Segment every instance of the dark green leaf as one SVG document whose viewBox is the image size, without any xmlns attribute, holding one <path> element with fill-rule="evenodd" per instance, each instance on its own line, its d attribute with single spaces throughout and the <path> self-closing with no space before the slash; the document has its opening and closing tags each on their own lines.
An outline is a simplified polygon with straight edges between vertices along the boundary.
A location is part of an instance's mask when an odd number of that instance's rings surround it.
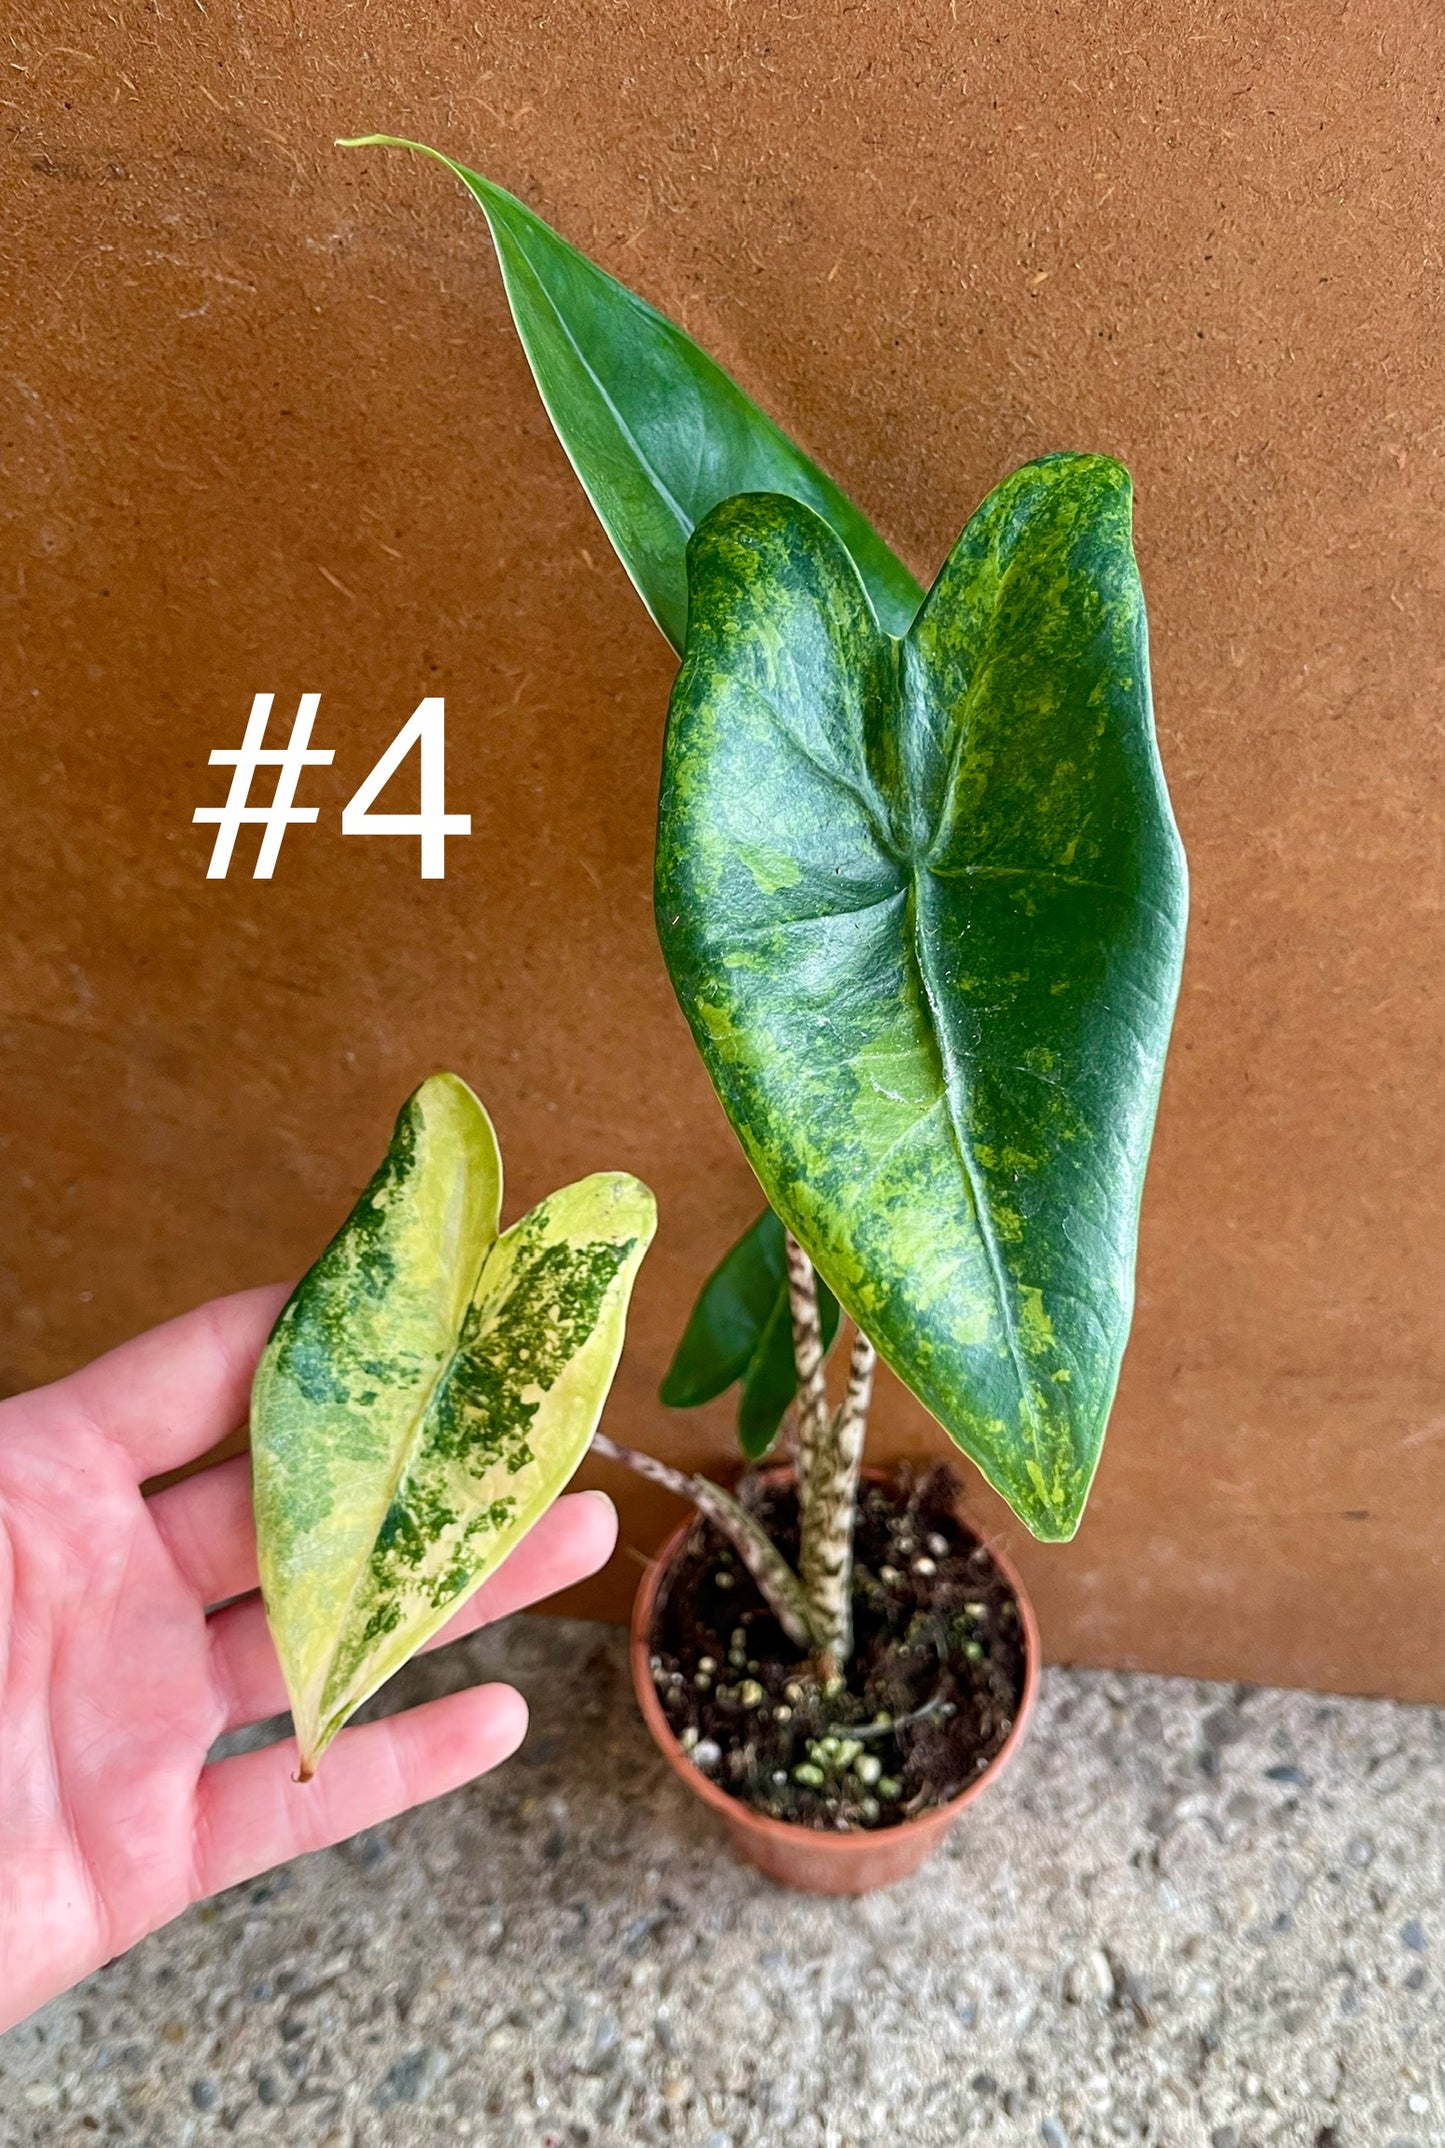
<svg viewBox="0 0 1445 2148">
<path fill-rule="evenodd" d="M 905 630 L 922 596 L 916 581 L 841 491 L 683 331 L 572 247 L 514 195 L 426 145 L 371 135 L 342 146 L 395 146 L 418 150 L 444 164 L 473 195 L 487 216 L 515 323 L 552 423 L 618 554 L 654 619 L 676 649 L 682 649 L 687 615 L 686 545 L 694 527 L 718 502 L 739 492 L 770 490 L 807 502 L 834 529 L 858 567 L 878 617 L 893 633 Z"/>
<path fill-rule="evenodd" d="M 1186 875 L 1153 738 L 1143 603 L 1132 553 L 1128 475 L 1105 458 L 1056 456 L 1017 471 L 973 516 L 903 643 L 880 632 L 846 552 L 813 513 L 776 495 L 733 499 L 708 516 L 689 547 L 691 623 L 667 733 L 656 884 L 658 925 L 673 981 L 714 1082 L 771 1202 L 882 1354 L 1041 1538 L 1063 1539 L 1076 1529 L 1101 1444 L 1131 1314 L 1138 1205 L 1182 956 Z"/>
<path fill-rule="evenodd" d="M 771 1210 L 766 1210 L 729 1251 L 705 1283 L 660 1391 L 661 1401 L 672 1407 L 694 1407 L 712 1399 L 740 1380 L 738 1435 L 743 1451 L 751 1460 L 763 1456 L 772 1444 L 795 1389 L 795 1369 L 782 1224 Z M 825 1351 L 835 1339 L 840 1316 L 836 1297 L 819 1279 L 819 1313 Z"/>
</svg>

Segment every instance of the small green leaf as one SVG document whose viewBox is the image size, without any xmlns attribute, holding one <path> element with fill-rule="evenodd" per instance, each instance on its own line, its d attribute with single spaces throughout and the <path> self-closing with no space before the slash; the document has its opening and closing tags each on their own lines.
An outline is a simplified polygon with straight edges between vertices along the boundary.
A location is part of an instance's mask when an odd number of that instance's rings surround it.
<svg viewBox="0 0 1445 2148">
<path fill-rule="evenodd" d="M 758 1459 L 770 1449 L 796 1386 L 783 1227 L 770 1208 L 741 1236 L 705 1282 L 659 1393 L 669 1407 L 688 1408 L 710 1401 L 736 1382 L 741 1382 L 738 1417 L 739 1444 L 750 1459 Z M 832 1291 L 819 1279 L 819 1315 L 825 1351 L 832 1345 L 839 1323 L 839 1307 Z"/>
<path fill-rule="evenodd" d="M 254 1378 L 251 1429 L 258 1545 L 265 1606 L 290 1696 L 305 1777 L 351 1713 L 441 1627 L 537 1521 L 571 1478 L 591 1439 L 620 1356 L 631 1283 L 656 1226 L 653 1195 L 628 1174 L 596 1174 L 550 1196 L 499 1237 L 502 1168 L 491 1123 L 476 1097 L 454 1074 L 427 1080 L 401 1110 L 387 1155 L 353 1212 L 283 1309 Z"/>
<path fill-rule="evenodd" d="M 902 643 L 880 631 L 846 551 L 808 508 L 774 495 L 733 499 L 706 518 L 689 546 L 690 628 L 667 731 L 656 875 L 656 917 L 672 980 L 712 1078 L 771 1203 L 881 1353 L 1040 1538 L 1065 1539 L 1076 1528 L 1096 1465 L 1131 1315 L 1138 1207 L 1183 953 L 1185 870 L 1154 741 L 1143 603 L 1132 551 L 1129 477 L 1106 458 L 1059 455 L 1025 467 L 996 489 L 969 523 Z"/>
<path fill-rule="evenodd" d="M 806 502 L 834 529 L 856 564 L 879 620 L 893 633 L 905 630 L 921 598 L 920 586 L 842 492 L 683 331 L 572 247 L 515 196 L 433 148 L 378 134 L 341 143 L 341 147 L 396 146 L 432 156 L 452 172 L 477 200 L 487 217 L 517 329 L 551 421 L 614 547 L 654 620 L 680 653 L 687 619 L 686 545 L 693 529 L 716 504 L 739 492 L 771 490 Z"/>
</svg>

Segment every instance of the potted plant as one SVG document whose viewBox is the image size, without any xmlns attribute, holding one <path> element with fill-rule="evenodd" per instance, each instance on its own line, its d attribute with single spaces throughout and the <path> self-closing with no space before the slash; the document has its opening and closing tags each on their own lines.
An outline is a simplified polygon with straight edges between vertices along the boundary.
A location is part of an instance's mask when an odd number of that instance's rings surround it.
<svg viewBox="0 0 1445 2148">
<path fill-rule="evenodd" d="M 847 1891 L 908 1870 L 1014 1747 L 1037 1676 L 1038 1640 L 1017 1575 L 959 1519 L 953 1488 L 933 1472 L 886 1482 L 860 1470 L 876 1354 L 885 1359 L 1037 1537 L 1060 1542 L 1076 1531 L 1099 1454 L 1131 1315 L 1138 1208 L 1183 951 L 1184 863 L 1156 750 L 1127 473 L 1104 456 L 1052 455 L 1014 472 L 976 510 L 927 595 L 846 497 L 682 331 L 572 248 L 510 193 L 441 156 L 486 213 L 518 330 L 551 419 L 628 573 L 681 660 L 668 717 L 657 843 L 656 916 L 666 965 L 704 1062 L 770 1206 L 706 1285 L 663 1392 L 684 1405 L 739 1381 L 742 1448 L 760 1462 L 785 1424 L 790 1460 L 747 1478 L 736 1494 L 599 1438 L 599 1450 L 686 1495 L 701 1517 L 669 1541 L 638 1597 L 633 1658 L 642 1708 L 666 1755 L 760 1864 L 797 1884 Z M 842 1307 L 854 1323 L 844 1394 L 830 1401 L 824 1359 Z"/>
</svg>

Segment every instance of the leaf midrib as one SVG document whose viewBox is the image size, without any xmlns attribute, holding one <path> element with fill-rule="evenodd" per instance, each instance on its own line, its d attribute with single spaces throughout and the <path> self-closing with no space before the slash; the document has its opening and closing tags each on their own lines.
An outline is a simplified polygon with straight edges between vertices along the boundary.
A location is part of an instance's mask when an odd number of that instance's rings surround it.
<svg viewBox="0 0 1445 2148">
<path fill-rule="evenodd" d="M 1020 1426 L 1038 1448 L 1038 1425 L 1018 1327 L 1015 1297 L 987 1197 L 987 1183 L 973 1150 L 958 1101 L 970 1093 L 966 1069 L 957 1062 L 943 1014 L 924 933 L 921 894 L 926 879 L 985 876 L 988 868 L 970 868 L 935 874 L 932 859 L 953 823 L 957 788 L 970 737 L 972 712 L 1002 651 L 988 648 L 988 628 L 955 712 L 955 733 L 939 797 L 938 821 L 908 862 L 911 947 L 939 1056 L 942 1090 L 949 1129 L 971 1199 L 1018 1392 Z M 996 620 L 1002 594 L 1017 568 L 1016 559 L 1001 563 L 996 533 L 988 555 L 987 620 Z M 916 691 L 920 680 L 905 660 L 905 644 L 899 642 L 894 673 L 899 718 L 906 717 L 911 688 Z M 926 661 L 917 668 L 927 680 Z M 913 642 L 915 659 L 922 655 Z"/>
<path fill-rule="evenodd" d="M 903 892 L 911 919 L 903 941 L 917 971 L 931 1039 L 939 1064 L 939 1086 L 951 1137 L 974 1212 L 1018 1392 L 1020 1421 L 1037 1450 L 1039 1429 L 1019 1331 L 1013 1290 L 986 1196 L 988 1188 L 961 1118 L 957 1091 L 968 1092 L 966 1069 L 956 1061 L 942 1013 L 921 921 L 920 891 L 926 879 L 1005 876 L 1036 877 L 1026 868 L 956 868 L 935 873 L 930 860 L 940 840 L 967 737 L 969 705 L 980 690 L 988 664 L 976 665 L 957 716 L 957 729 L 943 790 L 940 823 L 909 851 L 902 849 L 892 832 L 892 818 L 883 799 L 870 799 L 843 770 L 829 767 L 800 739 L 770 695 L 754 681 L 736 681 L 764 707 L 786 744 L 826 782 L 850 798 L 864 813 L 880 853 L 898 868 L 900 888 L 864 904 L 825 917 L 856 915 L 884 906 Z M 908 695 L 904 657 L 906 639 L 878 630 L 888 647 L 890 684 L 899 716 L 905 714 Z M 913 821 L 905 771 L 902 784 L 903 824 L 911 829 Z M 854 700 L 860 732 L 866 733 L 862 711 Z M 862 574 L 843 548 L 860 583 Z"/>
<path fill-rule="evenodd" d="M 694 518 L 683 508 L 642 449 L 635 435 L 574 335 L 544 279 L 542 272 L 522 241 L 513 235 L 521 260 L 527 265 L 536 286 L 583 371 L 615 425 L 674 517 L 679 529 L 689 536 L 696 525 Z M 551 399 L 534 369 L 534 379 L 565 451 L 566 440 L 553 411 Z M 591 499 L 592 493 L 574 460 L 573 466 Z"/>
<path fill-rule="evenodd" d="M 949 1036 L 941 1017 L 921 922 L 918 886 L 926 866 L 913 869 L 908 898 L 912 917 L 911 951 L 930 1016 L 930 1026 L 940 1063 L 941 1087 L 950 1133 L 970 1195 L 1019 1392 L 1020 1418 L 1032 1434 L 1036 1433 L 1031 1388 L 1025 1371 L 1012 1294 L 986 1195 L 986 1184 L 961 1120 L 954 1090 L 955 1079 L 967 1093 L 963 1069 L 956 1066 Z"/>
<path fill-rule="evenodd" d="M 328 1657 L 318 1697 L 318 1711 L 326 1699 L 330 1683 L 356 1604 L 357 1596 L 369 1570 L 379 1537 L 416 1449 L 419 1436 L 423 1435 L 437 1398 L 449 1382 L 465 1350 L 468 1321 L 479 1296 L 486 1267 L 505 1233 L 497 1232 L 482 1250 L 472 1286 L 465 1299 L 461 1318 L 456 1327 L 454 1345 L 424 1393 L 424 1398 L 409 1422 L 405 1439 L 398 1444 L 398 1460 L 388 1480 L 386 1503 L 381 1508 L 377 1531 L 359 1561 L 346 1596 L 345 1613 L 336 1630 L 336 1637 Z"/>
</svg>

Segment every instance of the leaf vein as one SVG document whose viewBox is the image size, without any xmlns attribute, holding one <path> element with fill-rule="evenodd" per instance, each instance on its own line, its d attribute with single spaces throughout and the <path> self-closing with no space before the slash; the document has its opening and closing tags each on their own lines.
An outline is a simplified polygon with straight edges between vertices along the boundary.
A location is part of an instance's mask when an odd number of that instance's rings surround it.
<svg viewBox="0 0 1445 2148">
<path fill-rule="evenodd" d="M 1006 1282 L 1004 1262 L 993 1225 L 981 1172 L 960 1119 L 954 1092 L 954 1078 L 964 1083 L 964 1069 L 956 1068 L 925 957 L 924 939 L 919 914 L 914 880 L 912 952 L 931 1019 L 933 1039 L 941 1062 L 947 1119 L 974 1209 L 974 1214 L 1019 1391 L 1020 1419 L 1037 1449 L 1039 1443 L 1031 1387 L 1025 1371 L 1017 1322 Z"/>
<path fill-rule="evenodd" d="M 971 878 L 1014 878 L 1103 892 L 1123 898 L 1129 891 L 1116 885 L 1042 869 L 988 865 L 967 865 L 945 867 L 929 864 L 927 869 L 933 877 L 945 880 Z"/>
<path fill-rule="evenodd" d="M 518 252 L 528 267 L 565 340 L 619 432 L 687 538 L 695 527 L 695 518 L 684 509 L 644 451 L 638 439 L 574 335 L 529 251 L 518 241 Z M 571 453 L 566 432 L 553 409 L 552 403 L 535 370 L 538 388 L 558 436 L 603 523 L 608 528 L 607 517 L 601 513 L 587 479 Z"/>
<path fill-rule="evenodd" d="M 729 683 L 761 709 L 773 725 L 783 745 L 809 766 L 831 788 L 852 800 L 865 818 L 878 849 L 893 862 L 901 863 L 881 821 L 879 800 L 870 797 L 854 780 L 835 767 L 831 767 L 803 742 L 767 693 L 754 681 L 734 678 Z"/>
</svg>

